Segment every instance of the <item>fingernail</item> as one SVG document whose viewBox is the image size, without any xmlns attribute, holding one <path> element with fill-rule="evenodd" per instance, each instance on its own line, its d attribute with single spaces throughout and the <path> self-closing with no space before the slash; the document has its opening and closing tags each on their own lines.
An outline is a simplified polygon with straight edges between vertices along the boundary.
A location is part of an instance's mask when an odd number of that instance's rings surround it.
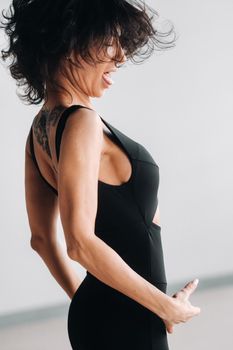
<svg viewBox="0 0 233 350">
<path fill-rule="evenodd" d="M 197 285 L 199 281 L 198 277 L 197 279 L 196 277 L 193 281 L 194 284 Z"/>
</svg>

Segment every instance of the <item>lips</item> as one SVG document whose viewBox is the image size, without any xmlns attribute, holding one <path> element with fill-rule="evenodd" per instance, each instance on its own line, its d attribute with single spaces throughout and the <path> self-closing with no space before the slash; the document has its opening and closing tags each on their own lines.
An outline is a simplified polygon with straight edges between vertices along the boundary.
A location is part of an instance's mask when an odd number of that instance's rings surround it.
<svg viewBox="0 0 233 350">
<path fill-rule="evenodd" d="M 118 71 L 117 70 L 116 68 L 112 68 L 112 69 L 107 70 L 109 71 L 104 72 L 103 76 L 103 80 L 109 85 L 112 85 L 114 82 L 112 79 L 111 73 L 114 72 Z"/>
<path fill-rule="evenodd" d="M 107 84 L 111 85 L 115 82 L 111 79 L 111 76 L 109 72 L 105 72 L 103 75 L 103 79 Z"/>
</svg>

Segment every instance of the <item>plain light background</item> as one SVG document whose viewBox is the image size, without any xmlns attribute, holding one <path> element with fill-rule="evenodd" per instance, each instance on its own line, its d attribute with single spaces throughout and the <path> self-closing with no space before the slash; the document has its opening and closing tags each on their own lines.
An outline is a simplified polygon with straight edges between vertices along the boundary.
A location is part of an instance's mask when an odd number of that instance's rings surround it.
<svg viewBox="0 0 233 350">
<path fill-rule="evenodd" d="M 168 284 L 197 277 L 201 280 L 209 276 L 219 276 L 232 272 L 233 215 L 232 210 L 233 186 L 233 151 L 232 128 L 233 98 L 233 47 L 232 43 L 233 25 L 232 17 L 233 3 L 229 0 L 186 1 L 182 0 L 160 0 L 155 2 L 147 1 L 160 13 L 160 21 L 170 19 L 174 24 L 179 37 L 175 48 L 162 52 L 155 52 L 151 58 L 140 65 L 129 64 L 114 75 L 115 84 L 98 99 L 91 100 L 100 115 L 128 136 L 141 143 L 148 149 L 160 167 L 160 185 L 158 194 L 162 227 L 161 231 Z M 55 280 L 40 257 L 30 246 L 30 232 L 26 212 L 24 193 L 24 150 L 26 138 L 33 118 L 41 106 L 25 106 L 16 95 L 16 85 L 6 69 L 1 63 L 0 68 L 1 134 L 1 174 L 0 189 L 1 193 L 0 250 L 0 315 L 69 301 L 68 297 Z M 65 247 L 61 224 L 58 220 L 58 238 Z M 78 263 L 70 261 L 83 278 L 85 271 Z M 0 9 L 8 7 L 10 1 L 2 0 Z M 1 47 L 5 47 L 3 34 L 1 31 Z"/>
</svg>

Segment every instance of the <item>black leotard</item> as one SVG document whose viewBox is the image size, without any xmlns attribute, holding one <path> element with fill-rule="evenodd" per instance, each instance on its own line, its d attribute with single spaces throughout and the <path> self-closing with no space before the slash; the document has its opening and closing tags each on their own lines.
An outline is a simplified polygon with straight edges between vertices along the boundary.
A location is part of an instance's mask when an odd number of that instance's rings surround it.
<svg viewBox="0 0 233 350">
<path fill-rule="evenodd" d="M 95 226 L 95 234 L 115 250 L 131 268 L 166 294 L 167 285 L 161 238 L 161 227 L 152 221 L 158 204 L 159 167 L 151 155 L 144 146 L 133 140 L 101 118 L 113 136 L 115 141 L 122 149 L 128 157 L 132 166 L 132 172 L 128 181 L 119 185 L 108 184 L 102 181 L 98 180 L 98 205 Z M 76 291 L 69 306 L 67 327 L 70 342 L 73 350 L 168 350 L 167 334 L 164 322 L 159 316 L 124 294 L 105 284 L 86 270 L 86 276 Z M 65 109 L 59 120 L 56 131 L 56 154 L 58 160 L 62 134 L 67 119 L 71 112 L 78 108 L 88 108 L 80 105 L 74 105 Z M 31 134 L 31 150 L 35 163 L 32 138 Z M 57 194 L 56 190 L 45 180 L 52 190 Z"/>
</svg>

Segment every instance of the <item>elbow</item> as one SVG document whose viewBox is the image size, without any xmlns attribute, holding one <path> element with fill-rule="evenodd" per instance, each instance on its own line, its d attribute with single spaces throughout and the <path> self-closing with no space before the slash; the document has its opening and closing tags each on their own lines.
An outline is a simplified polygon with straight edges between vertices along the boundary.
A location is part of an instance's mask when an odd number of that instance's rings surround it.
<svg viewBox="0 0 233 350">
<path fill-rule="evenodd" d="M 79 257 L 81 253 L 81 248 L 78 242 L 75 245 L 73 242 L 73 244 L 67 247 L 67 254 L 71 260 L 79 261 Z"/>
<path fill-rule="evenodd" d="M 37 252 L 38 252 L 41 250 L 47 249 L 48 247 L 51 248 L 55 246 L 56 246 L 56 239 L 51 237 L 49 238 L 44 235 L 32 235 L 31 239 L 30 240 L 30 245 L 33 250 Z"/>
<path fill-rule="evenodd" d="M 42 246 L 45 244 L 45 240 L 44 237 L 40 236 L 32 236 L 30 241 L 30 245 L 33 250 L 37 251 L 42 248 L 40 247 Z"/>
<path fill-rule="evenodd" d="M 77 261 L 81 263 L 86 256 L 88 251 L 90 252 L 91 247 L 90 246 L 90 241 L 94 240 L 92 239 L 94 238 L 84 238 L 86 239 L 73 240 L 67 247 L 67 255 L 68 255 L 70 259 Z"/>
</svg>

